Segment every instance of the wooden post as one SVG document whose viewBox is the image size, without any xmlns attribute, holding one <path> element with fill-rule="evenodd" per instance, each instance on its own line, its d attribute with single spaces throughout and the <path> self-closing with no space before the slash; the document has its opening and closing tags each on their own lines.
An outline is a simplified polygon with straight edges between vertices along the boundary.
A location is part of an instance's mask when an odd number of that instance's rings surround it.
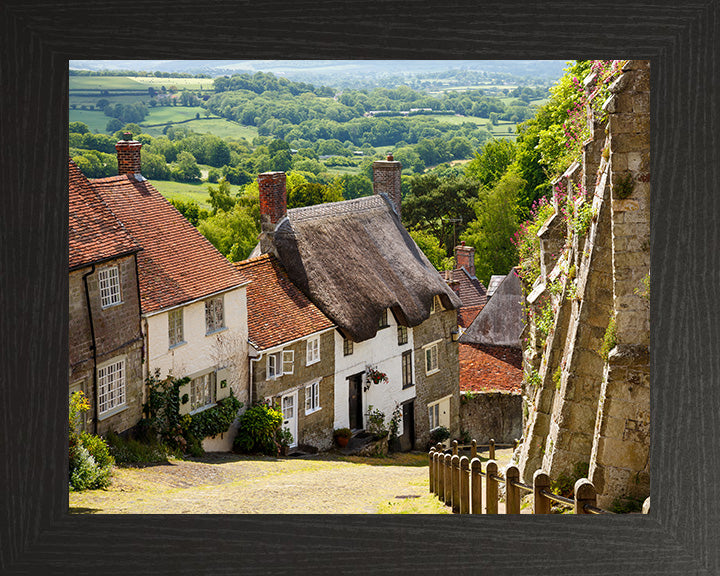
<svg viewBox="0 0 720 576">
<path fill-rule="evenodd" d="M 452 454 L 453 456 L 458 455 L 458 442 L 457 440 L 453 440 L 452 443 Z"/>
<path fill-rule="evenodd" d="M 436 448 L 432 447 L 429 452 L 429 491 L 431 494 L 434 493 L 434 461 L 435 449 Z"/>
<path fill-rule="evenodd" d="M 453 513 L 459 513 L 460 509 L 460 473 L 459 456 L 456 454 L 451 457 L 452 476 L 451 505 Z"/>
<path fill-rule="evenodd" d="M 493 460 L 489 460 L 486 464 L 486 499 L 485 497 L 486 514 L 498 514 L 498 482 L 492 478 L 493 475 L 497 475 L 498 469 L 497 463 Z"/>
<path fill-rule="evenodd" d="M 452 485 L 451 480 L 451 462 L 452 454 L 444 454 L 444 501 L 446 505 L 451 505 L 451 489 Z"/>
<path fill-rule="evenodd" d="M 470 458 L 471 460 L 475 458 L 477 458 L 477 442 L 474 438 L 471 442 L 471 453 Z"/>
<path fill-rule="evenodd" d="M 442 479 L 440 460 L 442 456 L 441 452 L 436 451 L 434 455 L 434 460 L 433 464 L 434 468 L 434 485 L 434 493 L 436 496 L 441 493 Z"/>
<path fill-rule="evenodd" d="M 588 478 L 583 478 L 576 481 L 574 488 L 574 502 L 575 500 L 574 511 L 575 514 L 590 514 L 583 508 L 588 504 L 595 507 L 597 506 L 597 496 L 595 488 L 592 482 Z"/>
<path fill-rule="evenodd" d="M 489 459 L 491 460 L 495 460 L 495 441 L 494 439 L 490 439 L 489 444 Z"/>
<path fill-rule="evenodd" d="M 436 454 L 436 458 L 437 488 L 436 495 L 440 501 L 444 501 L 444 454 L 440 452 Z"/>
<path fill-rule="evenodd" d="M 482 514 L 482 486 L 481 463 L 480 459 L 476 457 L 471 460 L 470 465 L 471 475 L 470 473 L 471 487 L 471 514 Z"/>
<path fill-rule="evenodd" d="M 469 514 L 470 510 L 470 498 L 469 460 L 466 456 L 462 456 L 459 461 L 460 469 L 460 514 Z"/>
<path fill-rule="evenodd" d="M 512 465 L 507 467 L 505 472 L 506 484 L 506 514 L 520 514 L 520 487 L 511 485 L 514 482 L 520 482 L 520 473 L 517 466 Z"/>
<path fill-rule="evenodd" d="M 538 470 L 534 473 L 533 480 L 534 495 L 533 500 L 533 514 L 550 514 L 551 500 L 544 496 L 541 492 L 543 490 L 550 490 L 550 479 L 548 475 L 541 470 Z"/>
</svg>

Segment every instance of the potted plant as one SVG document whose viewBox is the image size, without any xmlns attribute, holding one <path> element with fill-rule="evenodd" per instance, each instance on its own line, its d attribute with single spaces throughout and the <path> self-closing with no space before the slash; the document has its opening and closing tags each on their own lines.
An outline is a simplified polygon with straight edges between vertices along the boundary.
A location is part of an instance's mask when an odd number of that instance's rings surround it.
<svg viewBox="0 0 720 576">
<path fill-rule="evenodd" d="M 279 455 L 287 456 L 289 451 L 289 447 L 293 440 L 293 436 L 289 429 L 285 428 L 280 428 L 276 433 L 276 441 L 278 448 Z"/>
<path fill-rule="evenodd" d="M 366 384 L 363 390 L 367 391 L 371 384 L 387 383 L 389 380 L 387 374 L 384 373 L 373 367 L 367 367 L 365 375 L 366 375 Z"/>
<path fill-rule="evenodd" d="M 340 428 L 334 430 L 333 436 L 336 443 L 340 448 L 344 448 L 348 444 L 351 437 L 352 437 L 352 431 L 348 428 Z"/>
</svg>

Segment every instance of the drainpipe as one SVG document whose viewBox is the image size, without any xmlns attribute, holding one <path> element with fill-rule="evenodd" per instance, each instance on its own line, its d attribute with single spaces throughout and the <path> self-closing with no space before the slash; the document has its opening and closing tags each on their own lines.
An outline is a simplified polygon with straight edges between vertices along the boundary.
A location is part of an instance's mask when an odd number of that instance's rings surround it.
<svg viewBox="0 0 720 576">
<path fill-rule="evenodd" d="M 261 360 L 264 354 L 260 353 L 256 358 L 250 357 L 249 368 L 249 380 L 248 401 L 248 405 L 252 406 L 253 379 L 254 373 L 253 364 Z"/>
<path fill-rule="evenodd" d="M 97 434 L 98 422 L 98 403 L 97 380 L 97 354 L 92 309 L 87 278 L 95 272 L 95 264 L 92 264 L 91 270 L 82 276 L 83 280 L 87 307 L 91 338 L 92 342 L 91 347 L 93 358 L 93 428 L 94 434 Z"/>
</svg>

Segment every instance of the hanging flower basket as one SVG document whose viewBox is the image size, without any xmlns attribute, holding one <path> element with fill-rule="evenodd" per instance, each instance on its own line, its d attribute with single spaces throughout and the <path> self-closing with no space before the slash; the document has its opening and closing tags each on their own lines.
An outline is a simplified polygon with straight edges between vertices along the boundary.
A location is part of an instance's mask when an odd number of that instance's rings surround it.
<svg viewBox="0 0 720 576">
<path fill-rule="evenodd" d="M 372 384 L 387 383 L 388 379 L 387 374 L 380 371 L 375 368 L 367 367 L 365 375 L 366 379 L 364 390 L 367 391 Z"/>
</svg>

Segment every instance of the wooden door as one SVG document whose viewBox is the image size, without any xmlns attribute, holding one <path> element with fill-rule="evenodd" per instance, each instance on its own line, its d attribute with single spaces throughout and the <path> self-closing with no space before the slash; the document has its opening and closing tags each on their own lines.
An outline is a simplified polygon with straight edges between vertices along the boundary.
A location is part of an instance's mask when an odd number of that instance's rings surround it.
<svg viewBox="0 0 720 576">
<path fill-rule="evenodd" d="M 363 429 L 362 398 L 362 381 L 363 373 L 361 373 L 348 377 L 349 387 L 349 427 L 353 430 Z"/>
</svg>

